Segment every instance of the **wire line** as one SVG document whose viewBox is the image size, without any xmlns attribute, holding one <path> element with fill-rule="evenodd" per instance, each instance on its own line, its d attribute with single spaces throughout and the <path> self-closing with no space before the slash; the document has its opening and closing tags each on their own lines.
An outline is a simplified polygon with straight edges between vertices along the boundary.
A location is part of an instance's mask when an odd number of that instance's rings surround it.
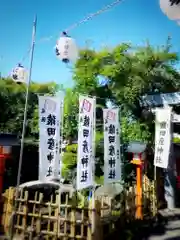
<svg viewBox="0 0 180 240">
<path fill-rule="evenodd" d="M 65 30 L 66 33 L 70 33 L 68 32 L 74 29 L 84 23 L 85 23 L 95 17 L 109 10 L 122 2 L 124 0 L 117 0 L 113 2 L 112 3 L 105 6 L 99 10 L 95 12 L 88 15 L 88 16 L 81 20 L 73 24 L 69 27 L 66 29 Z M 53 36 L 48 36 L 50 37 L 44 37 L 37 41 L 36 44 L 39 43 L 50 41 L 52 38 L 53 40 Z M 31 47 L 30 47 L 23 57 L 20 63 L 24 62 L 28 56 L 31 50 Z"/>
<path fill-rule="evenodd" d="M 86 17 L 80 21 L 72 25 L 64 31 L 67 33 L 71 30 L 86 22 L 99 15 L 105 12 L 114 7 L 123 1 L 121 0 L 117 0 L 112 3 L 107 5 L 101 9 L 94 13 L 90 14 Z"/>
</svg>

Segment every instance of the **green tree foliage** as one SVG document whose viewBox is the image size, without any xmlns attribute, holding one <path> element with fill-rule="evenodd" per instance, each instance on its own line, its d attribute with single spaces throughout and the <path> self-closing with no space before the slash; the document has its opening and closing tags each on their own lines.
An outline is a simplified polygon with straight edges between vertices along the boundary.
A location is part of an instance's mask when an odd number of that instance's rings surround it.
<svg viewBox="0 0 180 240">
<path fill-rule="evenodd" d="M 68 146 L 67 145 L 66 150 L 63 155 L 63 159 L 62 176 L 66 179 L 67 179 L 71 181 L 75 176 L 75 170 L 77 162 L 77 144 L 72 144 Z"/>
<path fill-rule="evenodd" d="M 147 142 L 147 139 L 149 139 L 149 136 L 150 134 L 148 130 L 148 126 L 144 123 L 140 123 L 140 122 L 136 120 L 128 121 L 129 120 L 125 117 L 122 117 L 121 120 L 121 132 L 122 142 L 125 143 L 129 143 L 131 141 L 138 141 Z"/>
<path fill-rule="evenodd" d="M 22 84 L 17 84 L 10 79 L 6 79 L 2 78 L 0 81 L 0 101 L 1 105 L 0 112 L 0 130 L 1 132 L 21 134 L 23 121 L 26 90 L 26 85 Z M 28 122 L 26 130 L 26 137 L 38 137 L 38 110 L 37 112 L 38 106 L 38 95 L 45 94 L 55 94 L 58 90 L 59 86 L 52 82 L 44 84 L 33 83 L 31 84 L 29 93 L 28 110 L 27 118 Z"/>
<path fill-rule="evenodd" d="M 84 49 L 80 52 L 80 56 L 76 64 L 73 72 L 74 88 L 76 92 L 96 96 L 98 105 L 100 105 L 99 112 L 99 123 L 97 120 L 97 124 L 102 125 L 102 112 L 100 111 L 101 107 L 106 106 L 107 101 L 110 99 L 111 104 L 121 108 L 121 131 L 122 143 L 127 143 L 136 140 L 153 144 L 154 140 L 154 126 L 153 115 L 146 108 L 142 107 L 142 97 L 148 94 L 164 93 L 178 91 L 180 87 L 180 75 L 175 66 L 178 62 L 178 54 L 171 51 L 170 37 L 168 38 L 166 43 L 162 46 L 154 47 L 148 41 L 144 46 L 138 47 L 134 47 L 127 43 L 123 43 L 118 45 L 113 48 L 107 48 L 97 51 L 88 49 Z M 100 154 L 99 163 L 100 167 L 102 164 L 103 150 Z"/>
<path fill-rule="evenodd" d="M 64 136 L 66 139 L 73 138 L 77 138 L 78 118 L 78 111 L 79 113 L 78 104 L 79 100 L 78 96 L 78 92 L 73 89 L 66 89 L 66 93 L 64 101 Z"/>
<path fill-rule="evenodd" d="M 96 135 L 96 175 L 98 178 L 102 175 L 103 157 L 103 132 L 102 109 L 110 101 L 112 105 L 121 107 L 121 123 L 122 143 L 127 143 L 133 140 L 143 141 L 149 143 L 153 143 L 154 129 L 153 117 L 149 115 L 145 117 L 144 113 L 147 109 L 142 108 L 142 96 L 149 94 L 164 93 L 178 91 L 180 87 L 180 75 L 175 66 L 178 62 L 178 55 L 171 51 L 170 38 L 167 41 L 163 46 L 157 47 L 153 47 L 147 42 L 143 47 L 135 47 L 128 43 L 123 43 L 118 45 L 113 48 L 107 48 L 97 51 L 90 49 L 84 49 L 80 51 L 80 55 L 73 69 L 73 77 L 74 85 L 72 89 L 66 89 L 66 93 L 64 103 L 64 138 L 70 140 L 77 139 L 78 117 L 78 98 L 79 94 L 83 94 L 95 96 L 97 104 L 96 115 L 97 134 Z M 10 79 L 0 79 L 0 101 L 1 105 L 0 112 L 0 128 L 1 132 L 21 133 L 23 119 L 26 88 L 23 84 L 19 85 L 15 83 Z M 43 84 L 32 83 L 30 89 L 28 112 L 27 137 L 34 137 L 38 139 L 38 94 L 44 94 L 53 95 L 63 88 L 52 82 L 51 83 Z M 64 162 L 63 171 L 65 176 L 75 168 L 77 157 L 77 145 L 72 145 L 68 147 L 64 157 Z"/>
<path fill-rule="evenodd" d="M 148 42 L 143 47 L 135 47 L 125 43 L 120 44 L 113 48 L 108 48 L 98 51 L 86 49 L 80 52 L 80 57 L 75 66 L 73 78 L 75 83 L 75 88 L 79 92 L 90 94 L 108 100 L 109 97 L 114 105 L 121 106 L 122 126 L 122 131 L 125 141 L 138 139 L 139 140 L 152 141 L 153 128 L 152 121 L 149 117 L 145 119 L 143 114 L 144 110 L 141 105 L 143 95 L 150 94 L 172 92 L 179 90 L 180 84 L 180 75 L 174 66 L 178 61 L 178 57 L 177 53 L 171 52 L 170 37 L 167 41 L 164 46 L 156 47 L 151 46 Z"/>
<path fill-rule="evenodd" d="M 71 144 L 66 147 L 66 150 L 63 155 L 63 161 L 62 174 L 64 178 L 69 180 L 71 181 L 75 178 L 76 174 L 77 158 L 77 149 L 78 145 L 76 144 Z M 96 161 L 95 163 L 96 167 L 96 171 L 95 173 L 97 182 L 101 181 L 101 177 L 103 174 L 103 169 L 102 171 L 103 165 L 103 154 L 104 150 L 103 139 L 103 133 L 97 131 L 96 134 L 95 149 L 96 147 Z"/>
</svg>

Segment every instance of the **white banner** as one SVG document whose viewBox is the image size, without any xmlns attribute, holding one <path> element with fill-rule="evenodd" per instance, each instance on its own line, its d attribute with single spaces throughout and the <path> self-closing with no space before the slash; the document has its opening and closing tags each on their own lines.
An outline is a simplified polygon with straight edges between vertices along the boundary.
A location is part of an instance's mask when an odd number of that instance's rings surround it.
<svg viewBox="0 0 180 240">
<path fill-rule="evenodd" d="M 94 182 L 93 176 L 94 162 L 95 164 L 94 157 L 94 152 L 95 150 L 93 144 L 94 135 L 95 121 L 95 107 L 96 101 L 94 98 L 90 98 L 85 96 L 79 96 L 79 117 L 78 138 L 78 150 L 77 171 L 77 190 L 79 190 L 93 186 Z"/>
<path fill-rule="evenodd" d="M 118 181 L 121 181 L 121 163 L 120 142 L 120 132 L 119 113 L 119 109 L 103 109 L 104 130 L 104 184 L 111 183 Z"/>
<path fill-rule="evenodd" d="M 157 109 L 156 113 L 155 140 L 155 151 L 154 162 L 154 166 L 162 168 L 167 169 L 169 161 L 169 157 L 171 141 L 171 108 L 167 107 L 169 108 L 159 109 Z"/>
<path fill-rule="evenodd" d="M 43 96 L 39 96 L 39 133 L 39 180 L 49 180 L 56 179 L 60 180 L 60 164 L 61 160 L 60 153 L 60 146 L 62 122 L 63 112 L 63 105 L 64 95 L 56 97 Z"/>
</svg>

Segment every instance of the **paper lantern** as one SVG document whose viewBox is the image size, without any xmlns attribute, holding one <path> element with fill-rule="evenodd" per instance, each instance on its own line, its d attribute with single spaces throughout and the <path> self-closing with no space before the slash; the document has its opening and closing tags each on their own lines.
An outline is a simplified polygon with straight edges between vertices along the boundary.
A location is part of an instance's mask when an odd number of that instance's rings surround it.
<svg viewBox="0 0 180 240">
<path fill-rule="evenodd" d="M 17 64 L 19 65 L 15 68 L 13 70 L 11 74 L 12 79 L 17 83 L 25 83 L 27 82 L 27 78 L 28 76 L 27 72 L 24 67 L 20 64 Z"/>
<path fill-rule="evenodd" d="M 68 62 L 75 61 L 78 57 L 78 49 L 75 40 L 71 38 L 64 32 L 63 31 L 63 35 L 59 38 L 55 47 L 56 56 L 65 63 L 70 63 Z"/>
<path fill-rule="evenodd" d="M 176 0 L 178 1 L 173 0 L 175 1 L 171 0 L 160 0 L 160 7 L 162 11 L 169 19 L 174 20 L 179 20 L 180 18 L 180 1 Z"/>
</svg>

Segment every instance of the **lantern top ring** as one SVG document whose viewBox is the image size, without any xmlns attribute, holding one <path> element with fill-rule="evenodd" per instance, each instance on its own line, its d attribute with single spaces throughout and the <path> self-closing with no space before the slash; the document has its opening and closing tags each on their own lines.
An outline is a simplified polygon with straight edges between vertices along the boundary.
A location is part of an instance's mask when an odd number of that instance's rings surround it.
<svg viewBox="0 0 180 240">
<path fill-rule="evenodd" d="M 68 37 L 67 33 L 65 32 L 67 31 L 63 31 L 62 34 L 63 37 Z"/>
</svg>

